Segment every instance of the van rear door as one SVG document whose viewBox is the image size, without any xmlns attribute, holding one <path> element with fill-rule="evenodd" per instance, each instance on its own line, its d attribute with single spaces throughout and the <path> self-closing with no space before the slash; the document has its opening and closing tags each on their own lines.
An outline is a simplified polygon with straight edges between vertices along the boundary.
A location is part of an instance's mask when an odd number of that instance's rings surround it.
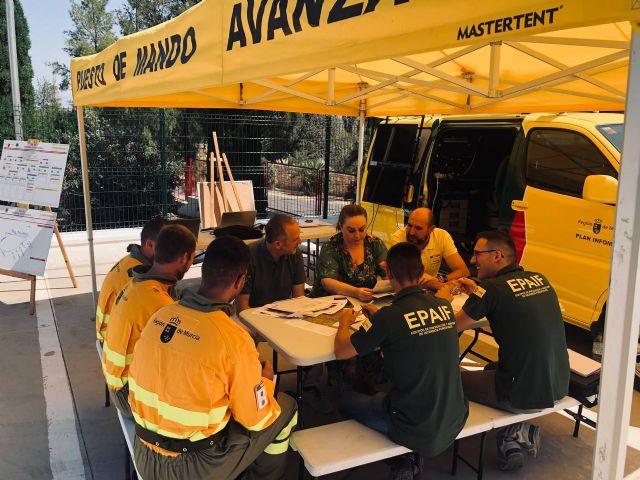
<svg viewBox="0 0 640 480">
<path fill-rule="evenodd" d="M 527 186 L 522 200 L 513 200 L 512 207 L 516 212 L 511 231 L 521 255 L 521 265 L 527 269 L 544 273 L 558 293 L 566 320 L 583 328 L 589 327 L 599 299 L 607 289 L 614 222 L 614 206 L 583 200 L 582 195 L 584 180 L 588 175 L 609 175 L 617 179 L 616 160 L 600 141 L 585 128 L 575 125 L 537 122 L 526 127 L 525 172 Z"/>
<path fill-rule="evenodd" d="M 462 257 L 468 262 L 472 252 L 475 235 L 480 231 L 499 228 L 500 222 L 500 208 L 510 155 L 517 137 L 522 127 L 522 117 L 514 116 L 502 118 L 487 118 L 467 120 L 449 119 L 443 120 L 433 135 L 423 187 L 424 204 L 433 210 L 438 226 L 448 231 L 452 236 Z"/>
<path fill-rule="evenodd" d="M 417 203 L 418 186 L 421 176 L 421 160 L 424 156 L 430 136 L 433 122 L 431 118 L 415 118 L 410 121 L 403 119 L 380 124 L 376 130 L 363 175 L 363 189 L 361 204 L 368 212 L 369 231 L 387 243 L 392 234 L 399 228 L 404 227 L 405 212 L 414 209 Z"/>
</svg>

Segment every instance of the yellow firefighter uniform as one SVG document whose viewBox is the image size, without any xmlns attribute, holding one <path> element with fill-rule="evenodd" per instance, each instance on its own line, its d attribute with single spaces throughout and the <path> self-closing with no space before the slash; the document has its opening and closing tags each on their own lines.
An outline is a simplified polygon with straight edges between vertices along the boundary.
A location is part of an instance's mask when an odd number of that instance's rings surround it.
<svg viewBox="0 0 640 480">
<path fill-rule="evenodd" d="M 96 332 L 98 340 L 103 342 L 106 336 L 106 331 L 109 321 L 111 312 L 115 299 L 118 294 L 131 278 L 129 271 L 132 268 L 139 265 L 148 265 L 146 258 L 142 255 L 141 246 L 134 244 L 130 244 L 127 248 L 129 254 L 118 261 L 111 269 L 105 278 L 102 285 L 97 303 L 96 314 Z"/>
<path fill-rule="evenodd" d="M 275 400 L 273 382 L 263 376 L 258 354 L 251 336 L 230 318 L 231 306 L 214 302 L 187 289 L 180 301 L 160 309 L 146 326 L 137 344 L 129 373 L 129 401 L 136 425 L 135 458 L 143 478 L 177 479 L 184 478 L 196 479 L 203 478 L 232 479 L 246 471 L 251 478 L 270 479 L 282 478 L 290 433 L 297 420 L 295 403 L 291 397 L 282 394 Z"/>
<path fill-rule="evenodd" d="M 126 387 L 128 380 L 128 372 L 134 352 L 134 347 L 139 338 L 142 331 L 153 314 L 162 307 L 174 302 L 173 291 L 177 278 L 169 276 L 150 275 L 145 272 L 151 267 L 143 266 L 137 266 L 132 269 L 132 279 L 121 291 L 115 301 L 106 337 L 103 346 L 102 365 L 105 378 L 115 404 L 124 414 L 130 416 L 130 409 L 127 401 L 128 391 Z"/>
</svg>

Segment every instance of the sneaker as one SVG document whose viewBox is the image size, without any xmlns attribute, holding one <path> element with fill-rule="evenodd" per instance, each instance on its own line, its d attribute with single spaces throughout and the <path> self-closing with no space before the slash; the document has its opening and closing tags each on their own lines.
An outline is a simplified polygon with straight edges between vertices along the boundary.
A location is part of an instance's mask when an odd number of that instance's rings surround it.
<svg viewBox="0 0 640 480">
<path fill-rule="evenodd" d="M 515 440 L 509 439 L 505 439 L 498 448 L 498 465 L 501 471 L 508 471 L 518 469 L 522 467 L 524 463 L 524 454 L 519 444 Z"/>
<path fill-rule="evenodd" d="M 531 457 L 536 458 L 540 450 L 541 442 L 540 427 L 524 422 L 520 424 L 520 428 L 516 432 L 515 440 Z"/>
<path fill-rule="evenodd" d="M 416 453 L 409 453 L 397 458 L 393 460 L 391 467 L 389 479 L 392 480 L 413 480 L 419 477 L 422 471 L 422 457 Z"/>
</svg>

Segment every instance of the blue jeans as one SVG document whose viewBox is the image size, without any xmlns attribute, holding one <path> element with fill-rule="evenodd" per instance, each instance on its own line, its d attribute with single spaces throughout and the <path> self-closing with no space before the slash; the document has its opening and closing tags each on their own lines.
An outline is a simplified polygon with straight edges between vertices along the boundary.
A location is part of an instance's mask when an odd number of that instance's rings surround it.
<svg viewBox="0 0 640 480">
<path fill-rule="evenodd" d="M 357 392 L 351 391 L 347 391 L 342 394 L 340 402 L 339 410 L 342 416 L 346 418 L 352 418 L 368 427 L 381 433 L 387 437 L 388 433 L 389 417 L 385 407 L 385 398 L 387 394 L 383 392 L 370 396 Z"/>
</svg>

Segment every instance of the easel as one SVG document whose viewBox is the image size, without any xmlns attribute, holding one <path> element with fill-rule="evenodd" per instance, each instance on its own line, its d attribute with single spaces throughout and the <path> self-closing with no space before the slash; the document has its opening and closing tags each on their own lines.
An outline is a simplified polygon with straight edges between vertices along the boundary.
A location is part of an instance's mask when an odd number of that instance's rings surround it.
<svg viewBox="0 0 640 480">
<path fill-rule="evenodd" d="M 212 132 L 214 150 L 210 154 L 210 168 L 209 199 L 208 206 L 206 201 L 201 201 L 199 206 L 204 207 L 202 213 L 202 228 L 209 228 L 217 226 L 218 222 L 216 216 L 215 206 L 216 198 L 216 170 L 218 177 L 218 187 L 221 197 L 220 214 L 234 210 L 233 209 L 224 189 L 224 176 L 223 165 L 229 179 L 239 210 L 243 211 L 243 205 L 233 177 L 227 157 L 225 153 L 220 154 L 216 131 Z M 201 198 L 206 197 L 204 184 L 199 194 Z"/>
<path fill-rule="evenodd" d="M 28 274 L 11 270 L 0 269 L 0 274 L 3 275 L 30 281 L 30 297 L 29 314 L 33 315 L 35 311 L 36 275 Z M 67 255 L 62 239 L 61 235 L 56 222 L 54 225 L 53 230 L 55 234 L 71 280 L 74 288 L 77 288 L 77 282 Z M 29 209 L 33 206 L 29 204 L 15 204 L 13 205 L 19 208 L 25 208 Z M 36 139 L 30 139 L 26 142 L 30 145 L 37 145 L 41 141 Z M 51 207 L 45 207 L 45 211 L 52 212 Z M 33 204 L 34 209 L 38 209 L 41 207 Z"/>
<path fill-rule="evenodd" d="M 36 276 L 31 274 L 26 274 L 9 270 L 0 269 L 0 275 L 9 276 L 26 280 L 30 281 L 31 286 L 30 289 L 30 299 L 29 314 L 32 315 L 35 313 L 35 304 L 36 282 Z"/>
</svg>

